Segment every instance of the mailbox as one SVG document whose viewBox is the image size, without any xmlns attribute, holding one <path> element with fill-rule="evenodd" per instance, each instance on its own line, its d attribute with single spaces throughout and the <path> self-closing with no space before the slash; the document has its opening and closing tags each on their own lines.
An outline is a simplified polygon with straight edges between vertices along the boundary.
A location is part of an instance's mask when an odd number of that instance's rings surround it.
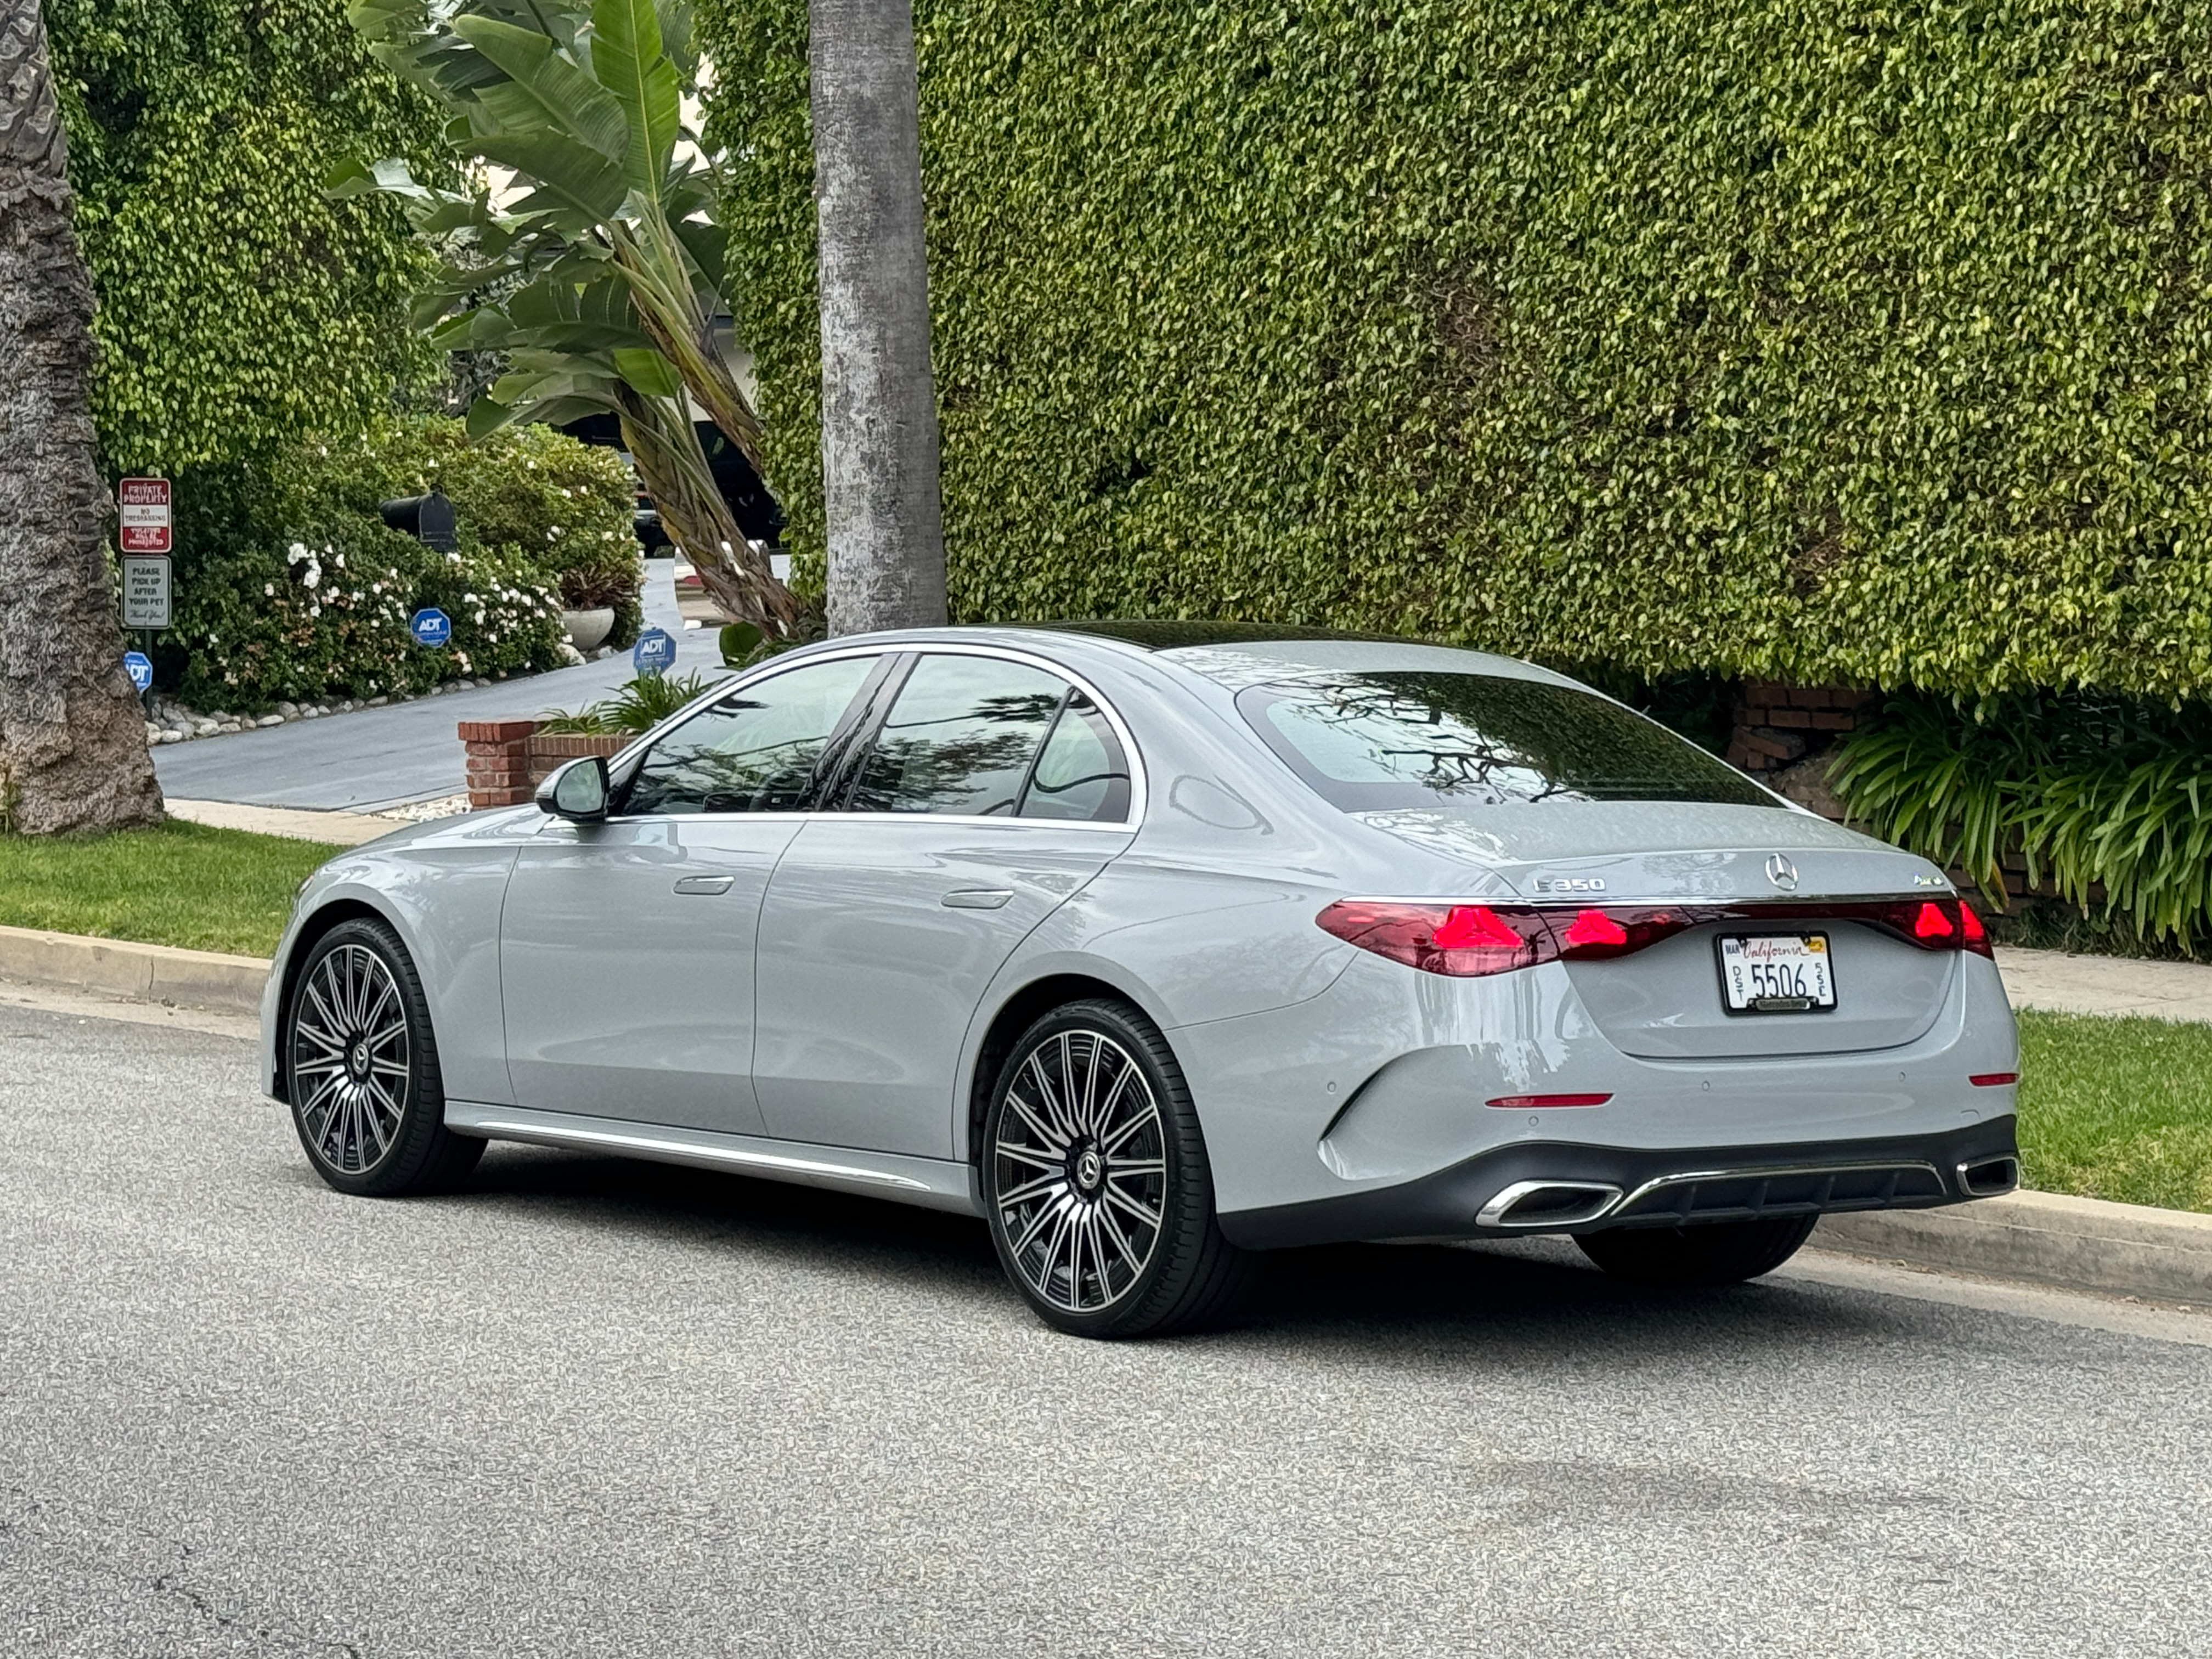
<svg viewBox="0 0 2212 1659">
<path fill-rule="evenodd" d="M 380 513 L 386 525 L 411 535 L 428 546 L 441 551 L 453 551 L 457 546 L 457 523 L 453 504 L 439 491 L 434 489 L 425 495 L 388 500 L 380 503 Z"/>
</svg>

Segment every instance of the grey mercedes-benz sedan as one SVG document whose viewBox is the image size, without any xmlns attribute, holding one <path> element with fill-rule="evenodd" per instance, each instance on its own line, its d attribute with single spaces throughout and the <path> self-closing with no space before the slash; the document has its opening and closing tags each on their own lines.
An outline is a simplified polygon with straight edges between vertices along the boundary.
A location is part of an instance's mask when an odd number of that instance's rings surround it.
<svg viewBox="0 0 2212 1659">
<path fill-rule="evenodd" d="M 421 825 L 337 855 L 302 889 L 264 1002 L 264 1077 L 321 1177 L 344 1192 L 391 1196 L 453 1186 L 495 1138 L 667 1160 L 897 1200 L 983 1217 L 1012 1282 L 1042 1317 L 1068 1332 L 1121 1337 L 1202 1323 L 1231 1304 L 1258 1249 L 1334 1241 L 1568 1233 L 1604 1269 L 1651 1285 L 1726 1284 L 1779 1266 L 1826 1211 L 1948 1205 L 2014 1186 L 2015 1029 L 1980 921 L 1933 865 L 1804 811 L 1618 702 L 1527 662 L 1433 645 L 1212 625 L 1135 623 L 922 629 L 794 649 L 716 687 L 614 758 L 572 762 L 529 805 Z"/>
</svg>

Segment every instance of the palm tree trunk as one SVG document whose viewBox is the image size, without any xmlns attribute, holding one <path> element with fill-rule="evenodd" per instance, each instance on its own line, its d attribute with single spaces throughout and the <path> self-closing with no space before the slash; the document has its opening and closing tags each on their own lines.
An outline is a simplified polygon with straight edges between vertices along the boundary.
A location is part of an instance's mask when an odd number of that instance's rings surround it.
<svg viewBox="0 0 2212 1659">
<path fill-rule="evenodd" d="M 829 556 L 828 610 L 831 634 L 944 623 L 947 612 L 918 130 L 916 65 L 910 0 L 811 0 L 810 76 L 818 230 L 823 474 Z"/>
<path fill-rule="evenodd" d="M 111 505 L 98 467 L 90 404 L 93 290 L 73 234 L 64 142 L 39 0 L 0 0 L 0 819 L 27 834 L 104 829 L 159 822 L 163 813 L 139 705 L 122 662 L 122 640 L 105 544 Z"/>
</svg>

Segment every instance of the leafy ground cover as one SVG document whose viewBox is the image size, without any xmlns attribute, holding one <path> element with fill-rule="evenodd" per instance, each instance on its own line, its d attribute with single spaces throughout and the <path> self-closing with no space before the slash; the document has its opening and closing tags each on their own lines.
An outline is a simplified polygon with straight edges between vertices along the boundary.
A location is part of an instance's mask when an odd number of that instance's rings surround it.
<svg viewBox="0 0 2212 1659">
<path fill-rule="evenodd" d="M 248 833 L 172 820 L 158 827 L 90 838 L 0 836 L 0 924 L 256 956 L 272 953 L 301 880 L 340 848 L 331 845 Z"/>
<path fill-rule="evenodd" d="M 2020 1095 L 2021 1136 L 2026 1184 L 2040 1190 L 2172 1208 L 2212 1212 L 2212 1025 L 2023 1011 L 2019 1015 L 2023 1055 Z"/>
</svg>

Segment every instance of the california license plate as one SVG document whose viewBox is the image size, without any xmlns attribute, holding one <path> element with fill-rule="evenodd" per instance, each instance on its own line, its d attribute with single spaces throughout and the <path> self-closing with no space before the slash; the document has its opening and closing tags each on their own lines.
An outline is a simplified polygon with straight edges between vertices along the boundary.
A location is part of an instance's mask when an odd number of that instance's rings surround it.
<svg viewBox="0 0 2212 1659">
<path fill-rule="evenodd" d="M 1723 935 L 1717 941 L 1724 1000 L 1730 1013 L 1773 1013 L 1815 1012 L 1836 1006 L 1836 992 L 1827 937 L 1822 933 L 1773 935 Z"/>
</svg>

